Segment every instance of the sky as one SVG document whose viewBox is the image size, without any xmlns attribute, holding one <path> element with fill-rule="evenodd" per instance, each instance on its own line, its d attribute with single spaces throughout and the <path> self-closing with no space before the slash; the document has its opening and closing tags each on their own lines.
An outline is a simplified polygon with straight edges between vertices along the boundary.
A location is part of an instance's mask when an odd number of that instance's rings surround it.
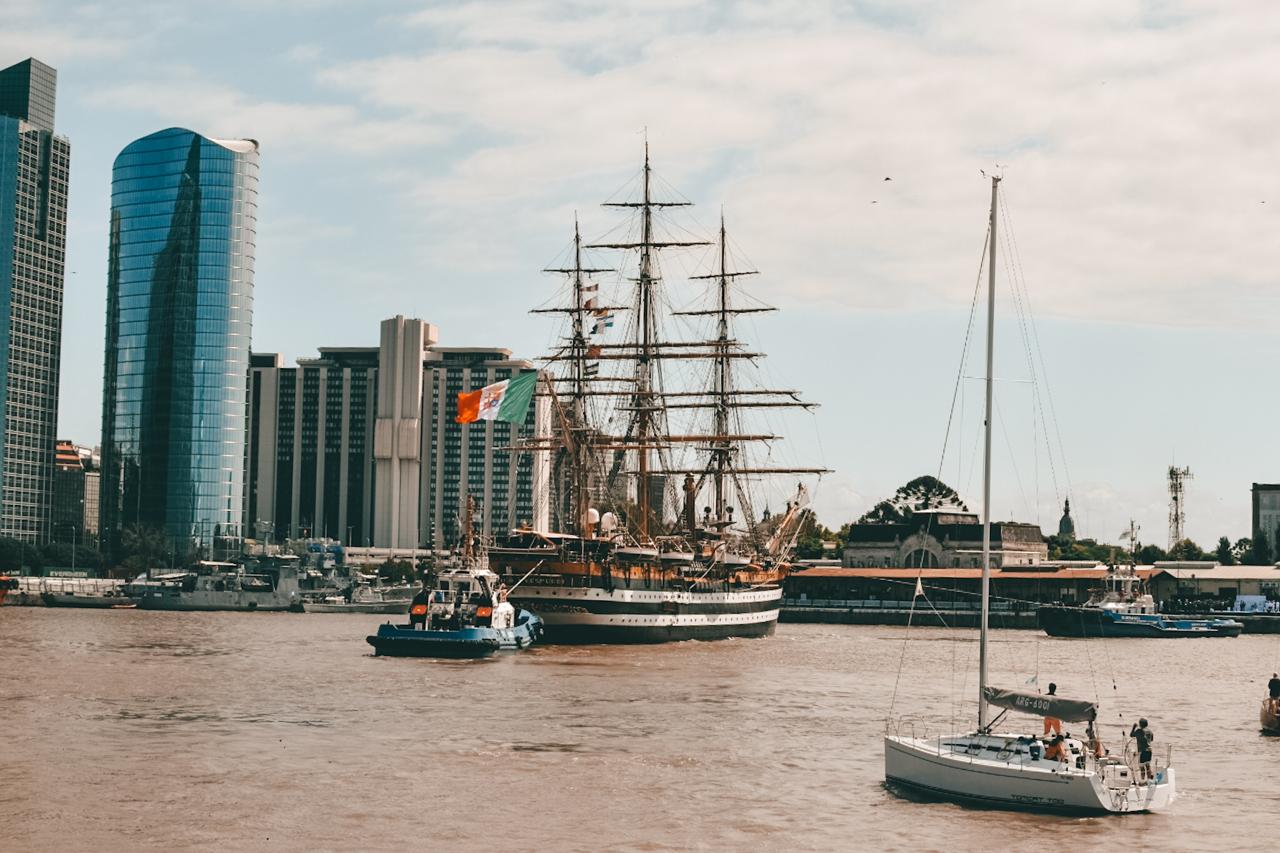
<svg viewBox="0 0 1280 853">
<path fill-rule="evenodd" d="M 1167 545 L 1167 466 L 1189 466 L 1186 533 L 1203 545 L 1250 535 L 1250 483 L 1280 481 L 1275 439 L 1280 178 L 1276 165 L 1279 18 L 1266 3 L 1152 2 L 1003 3 L 650 0 L 636 4 L 520 0 L 466 3 L 227 0 L 213 4 L 0 0 L 0 66 L 34 56 L 59 70 L 56 129 L 73 143 L 59 434 L 85 444 L 99 441 L 111 161 L 129 141 L 169 126 L 262 143 L 253 347 L 295 361 L 322 346 L 376 345 L 378 320 L 401 313 L 438 324 L 443 346 L 500 345 L 533 359 L 552 338 L 544 318 L 527 314 L 557 287 L 540 271 L 564 252 L 576 212 L 588 240 L 617 226 L 617 215 L 598 206 L 635 177 L 646 135 L 657 175 L 697 205 L 682 222 L 709 236 L 722 208 L 736 245 L 761 274 L 750 281 L 751 294 L 780 308 L 749 326 L 773 382 L 800 390 L 821 408 L 785 421 L 788 460 L 835 469 L 815 486 L 817 516 L 832 528 L 853 519 L 915 475 L 941 473 L 974 510 L 981 506 L 981 321 L 961 362 L 984 242 L 992 173 L 1000 173 L 1010 241 L 999 250 L 993 515 L 1054 527 L 1068 495 L 1079 534 L 1113 542 L 1134 518 L 1144 542 Z"/>
</svg>

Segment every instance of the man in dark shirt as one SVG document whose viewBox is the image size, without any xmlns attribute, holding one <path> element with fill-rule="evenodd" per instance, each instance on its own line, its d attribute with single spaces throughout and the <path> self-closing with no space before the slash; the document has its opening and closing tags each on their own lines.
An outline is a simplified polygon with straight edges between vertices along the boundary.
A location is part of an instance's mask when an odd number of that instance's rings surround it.
<svg viewBox="0 0 1280 853">
<path fill-rule="evenodd" d="M 1139 773 L 1140 781 L 1149 781 L 1153 778 L 1152 767 L 1152 743 L 1154 739 L 1154 735 L 1145 718 L 1141 718 L 1137 725 L 1133 726 L 1130 734 L 1135 740 L 1138 752 Z"/>
<path fill-rule="evenodd" d="M 1270 697 L 1272 700 L 1276 700 L 1280 699 L 1280 673 L 1274 673 L 1268 683 L 1268 688 Z"/>
</svg>

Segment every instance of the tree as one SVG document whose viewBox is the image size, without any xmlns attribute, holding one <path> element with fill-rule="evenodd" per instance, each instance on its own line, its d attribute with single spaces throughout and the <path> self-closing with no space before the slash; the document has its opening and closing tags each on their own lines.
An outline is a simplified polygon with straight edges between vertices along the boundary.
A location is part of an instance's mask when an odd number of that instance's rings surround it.
<svg viewBox="0 0 1280 853">
<path fill-rule="evenodd" d="M 19 571 L 23 568 L 24 547 L 23 543 L 15 539 L 5 537 L 0 539 L 0 571 L 10 573 Z"/>
<path fill-rule="evenodd" d="M 915 511 L 943 507 L 954 507 L 968 511 L 957 492 L 933 476 L 925 475 L 914 479 L 899 488 L 891 498 L 881 501 L 859 519 L 858 524 L 885 524 L 906 523 Z"/>
<path fill-rule="evenodd" d="M 1248 559 L 1252 553 L 1252 539 L 1245 537 L 1236 541 L 1232 548 L 1232 554 L 1236 563 L 1243 564 L 1248 564 Z"/>
<path fill-rule="evenodd" d="M 378 566 L 378 575 L 383 579 L 391 583 L 401 584 L 406 583 L 412 584 L 415 580 L 415 566 L 410 560 L 396 560 L 388 559 Z"/>
<path fill-rule="evenodd" d="M 1243 562 L 1249 565 L 1270 565 L 1274 563 L 1274 553 L 1270 539 L 1265 532 L 1259 532 L 1258 536 L 1252 541 L 1249 551 L 1245 556 Z"/>
<path fill-rule="evenodd" d="M 824 549 L 824 542 L 833 541 L 837 543 L 837 557 L 842 539 L 838 533 L 829 529 L 817 521 L 815 515 L 811 512 L 806 514 L 796 541 L 795 556 L 800 559 L 818 559 L 827 555 Z"/>
<path fill-rule="evenodd" d="M 1207 559 L 1208 555 L 1195 543 L 1189 539 L 1184 539 L 1174 544 L 1169 553 L 1169 559 L 1177 561 L 1202 561 Z"/>
<path fill-rule="evenodd" d="M 1149 565 L 1159 561 L 1167 560 L 1169 556 L 1161 547 L 1152 544 L 1145 545 L 1138 549 L 1137 554 L 1137 559 L 1139 563 Z"/>
<path fill-rule="evenodd" d="M 1231 543 L 1228 537 L 1224 536 L 1219 539 L 1217 547 L 1215 551 L 1215 557 L 1219 564 L 1224 565 L 1235 565 L 1235 557 L 1232 551 Z"/>
<path fill-rule="evenodd" d="M 122 564 L 132 572 L 141 573 L 164 564 L 169 548 L 164 532 L 156 528 L 141 524 L 131 524 L 122 531 L 122 544 L 126 557 Z"/>
</svg>

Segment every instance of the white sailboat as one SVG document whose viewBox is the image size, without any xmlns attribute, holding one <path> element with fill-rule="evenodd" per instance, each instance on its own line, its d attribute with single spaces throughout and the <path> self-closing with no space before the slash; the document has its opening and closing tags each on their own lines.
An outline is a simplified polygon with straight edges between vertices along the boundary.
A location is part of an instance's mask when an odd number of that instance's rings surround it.
<svg viewBox="0 0 1280 853">
<path fill-rule="evenodd" d="M 1138 765 L 1104 754 L 1095 736 L 1096 703 L 1001 689 L 988 684 L 987 654 L 990 589 L 991 442 L 992 438 L 996 235 L 999 177 L 992 177 L 987 326 L 981 623 L 980 628 L 978 721 L 976 730 L 961 734 L 918 737 L 903 725 L 885 736 L 885 778 L 888 785 L 944 798 L 1003 808 L 1082 813 L 1144 812 L 1168 807 L 1176 797 L 1175 773 L 1167 761 Z M 995 732 L 1009 710 L 1087 725 L 1087 739 L 1067 738 L 1052 750 L 1033 732 Z M 1004 709 L 993 721 L 992 706 Z"/>
</svg>

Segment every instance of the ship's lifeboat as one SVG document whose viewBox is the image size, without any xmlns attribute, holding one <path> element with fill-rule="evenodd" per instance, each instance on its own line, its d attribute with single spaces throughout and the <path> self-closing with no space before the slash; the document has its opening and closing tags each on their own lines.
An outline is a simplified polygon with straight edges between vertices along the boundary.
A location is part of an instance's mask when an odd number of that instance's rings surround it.
<svg viewBox="0 0 1280 853">
<path fill-rule="evenodd" d="M 659 555 L 658 549 L 650 546 L 632 545 L 615 547 L 614 554 L 615 558 L 621 563 L 634 564 L 648 563 L 658 559 Z"/>
</svg>

